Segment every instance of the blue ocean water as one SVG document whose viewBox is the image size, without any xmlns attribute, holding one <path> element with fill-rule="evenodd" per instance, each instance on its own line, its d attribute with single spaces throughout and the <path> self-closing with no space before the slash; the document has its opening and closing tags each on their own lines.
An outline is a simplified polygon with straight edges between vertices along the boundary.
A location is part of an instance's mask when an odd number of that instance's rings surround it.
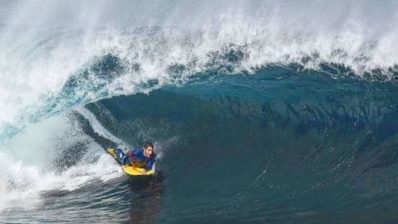
<svg viewBox="0 0 398 224">
<path fill-rule="evenodd" d="M 167 1 L 120 1 L 86 2 L 72 1 L 41 4 L 31 1 L 5 1 L 0 4 L 0 151 L 0 223 L 228 223 L 396 223 L 398 219 L 397 177 L 398 155 L 397 43 L 396 18 L 397 4 L 393 1 L 374 2 L 258 1 Z M 157 174 L 150 178 L 130 178 L 124 175 L 120 167 L 103 149 L 108 146 L 139 147 L 146 141 L 153 141 L 158 158 L 156 164 Z"/>
</svg>

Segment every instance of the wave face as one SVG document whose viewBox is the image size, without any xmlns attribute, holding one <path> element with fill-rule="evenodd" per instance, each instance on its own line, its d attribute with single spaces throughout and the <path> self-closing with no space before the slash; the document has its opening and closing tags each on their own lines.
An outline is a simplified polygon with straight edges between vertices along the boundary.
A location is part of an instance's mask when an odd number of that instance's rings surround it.
<svg viewBox="0 0 398 224">
<path fill-rule="evenodd" d="M 397 221 L 396 212 L 397 112 L 396 87 L 398 55 L 397 6 L 395 1 L 328 2 L 254 1 L 153 1 L 145 3 L 141 1 L 71 1 L 47 3 L 32 1 L 0 2 L 0 107 L 0 198 L 0 222 L 100 221 L 117 222 L 219 222 L 324 223 L 376 223 Z M 148 139 L 154 141 L 160 158 L 157 165 L 162 174 L 148 185 L 128 182 L 114 161 L 102 150 L 103 144 L 98 135 L 116 144 L 138 146 Z"/>
<path fill-rule="evenodd" d="M 327 223 L 331 221 L 349 223 L 354 213 L 360 216 L 358 220 L 368 223 L 397 218 L 390 209 L 398 207 L 395 202 L 397 190 L 396 173 L 398 162 L 396 154 L 398 121 L 396 117 L 398 103 L 393 93 L 398 91 L 396 85 L 385 83 L 370 83 L 355 79 L 336 79 L 317 72 L 298 73 L 293 70 L 280 67 L 262 70 L 251 76 L 225 76 L 188 84 L 181 88 L 170 87 L 155 91 L 150 94 L 119 97 L 101 101 L 87 106 L 110 131 L 133 143 L 142 142 L 146 139 L 155 139 L 163 154 L 162 160 L 158 164 L 164 175 L 167 195 L 164 199 L 165 203 L 159 215 L 166 220 L 183 220 L 188 222 L 196 220 L 208 220 L 212 222 L 232 222 L 238 220 L 281 223 L 296 221 L 300 223 Z"/>
</svg>

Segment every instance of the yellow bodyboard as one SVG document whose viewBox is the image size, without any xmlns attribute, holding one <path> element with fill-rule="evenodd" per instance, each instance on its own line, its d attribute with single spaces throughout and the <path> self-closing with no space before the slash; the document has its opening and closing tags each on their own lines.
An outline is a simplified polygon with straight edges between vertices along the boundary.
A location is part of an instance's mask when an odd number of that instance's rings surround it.
<svg viewBox="0 0 398 224">
<path fill-rule="evenodd" d="M 148 171 L 143 168 L 135 167 L 134 167 L 130 165 L 122 165 L 122 169 L 126 174 L 134 176 L 144 176 L 151 175 L 154 173 L 154 169 L 148 170 Z M 115 150 L 112 148 L 108 148 L 106 151 L 119 162 L 115 153 Z"/>
</svg>

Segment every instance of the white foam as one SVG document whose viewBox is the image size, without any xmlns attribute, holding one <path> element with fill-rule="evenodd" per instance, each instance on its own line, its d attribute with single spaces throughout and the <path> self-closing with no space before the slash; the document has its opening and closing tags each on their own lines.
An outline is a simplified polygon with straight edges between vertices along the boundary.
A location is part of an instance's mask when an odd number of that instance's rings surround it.
<svg viewBox="0 0 398 224">
<path fill-rule="evenodd" d="M 88 163 L 82 162 L 61 173 L 50 170 L 42 170 L 35 166 L 27 166 L 21 161 L 15 161 L 0 151 L 2 173 L 0 175 L 0 212 L 4 210 L 16 208 L 33 209 L 41 204 L 41 194 L 47 191 L 62 190 L 72 191 L 88 184 L 94 181 L 100 180 L 104 182 L 116 177 L 119 177 L 123 174 L 120 168 L 109 155 L 95 153 L 88 156 L 98 158 L 98 160 L 92 163 Z"/>
<path fill-rule="evenodd" d="M 48 191 L 59 190 L 65 190 L 72 191 L 93 181 L 105 181 L 123 175 L 120 167 L 109 155 L 104 152 L 100 146 L 93 142 L 89 137 L 85 136 L 73 122 L 67 119 L 66 114 L 61 116 L 53 117 L 26 128 L 1 147 L 0 154 L 0 189 L 0 211 L 14 208 L 33 209 L 41 204 L 41 193 Z M 54 165 L 54 160 L 59 156 L 59 152 L 66 150 L 77 142 L 85 142 L 88 146 L 88 151 L 78 163 L 61 172 Z"/>
</svg>

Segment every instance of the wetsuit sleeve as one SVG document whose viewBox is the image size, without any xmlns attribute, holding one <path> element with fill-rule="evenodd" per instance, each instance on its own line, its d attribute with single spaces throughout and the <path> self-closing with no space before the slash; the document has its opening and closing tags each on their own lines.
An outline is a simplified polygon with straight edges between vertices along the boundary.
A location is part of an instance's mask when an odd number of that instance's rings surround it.
<svg viewBox="0 0 398 224">
<path fill-rule="evenodd" d="M 155 161 L 156 156 L 153 157 L 153 158 L 146 163 L 145 169 L 148 170 L 152 169 L 152 167 Z"/>
<path fill-rule="evenodd" d="M 146 170 L 148 170 L 152 169 L 153 163 L 154 165 L 154 160 L 149 160 L 151 161 L 148 161 L 145 167 Z"/>
</svg>

